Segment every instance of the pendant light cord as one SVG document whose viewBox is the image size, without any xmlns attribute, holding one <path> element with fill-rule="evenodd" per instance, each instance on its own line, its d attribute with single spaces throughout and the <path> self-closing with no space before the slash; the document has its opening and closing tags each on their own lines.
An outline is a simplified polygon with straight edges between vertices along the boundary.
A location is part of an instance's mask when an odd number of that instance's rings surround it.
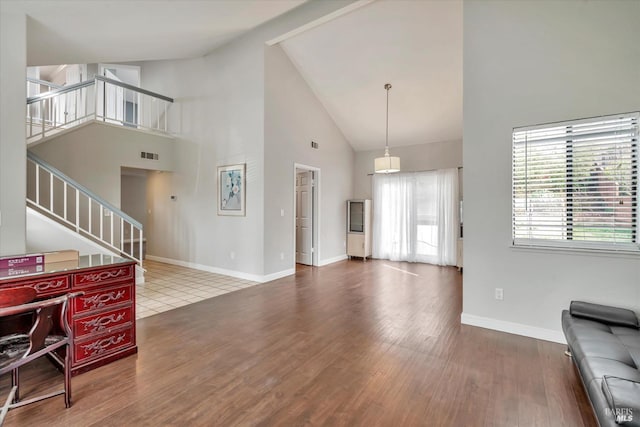
<svg viewBox="0 0 640 427">
<path fill-rule="evenodd" d="M 392 87 L 391 83 L 386 83 L 384 87 L 386 90 L 386 131 L 385 152 L 385 157 L 389 157 L 388 135 L 389 113 L 389 91 Z"/>
<path fill-rule="evenodd" d="M 388 148 L 388 133 L 389 113 L 388 115 L 389 107 L 389 94 L 390 84 L 386 84 L 385 86 L 386 92 L 386 134 L 385 151 L 385 155 L 387 156 L 389 155 Z"/>
</svg>

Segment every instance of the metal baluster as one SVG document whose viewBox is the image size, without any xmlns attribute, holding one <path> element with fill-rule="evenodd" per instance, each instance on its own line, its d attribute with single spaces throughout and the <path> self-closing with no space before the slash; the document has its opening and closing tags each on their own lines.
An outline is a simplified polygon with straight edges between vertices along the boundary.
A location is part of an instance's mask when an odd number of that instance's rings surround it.
<svg viewBox="0 0 640 427">
<path fill-rule="evenodd" d="M 113 247 L 114 243 L 114 225 L 113 216 L 114 218 L 113 212 L 110 212 L 110 243 Z"/>
<path fill-rule="evenodd" d="M 167 124 L 167 113 L 168 103 L 165 101 L 163 101 L 164 109 L 164 132 L 167 132 L 168 127 Z"/>
<path fill-rule="evenodd" d="M 61 98 L 64 102 L 62 114 L 63 115 L 62 124 L 65 125 L 67 124 L 68 110 L 68 103 L 69 105 L 68 99 L 70 94 L 66 93 Z"/>
<path fill-rule="evenodd" d="M 97 80 L 95 82 L 95 91 L 94 98 L 95 110 L 96 118 L 99 118 L 98 113 L 99 112 L 98 105 L 99 99 L 98 95 L 100 91 L 100 87 L 99 87 L 101 82 Z"/>
<path fill-rule="evenodd" d="M 41 133 L 43 138 L 45 135 L 45 122 L 44 117 L 47 110 L 46 106 L 48 101 L 50 101 L 50 99 L 46 99 L 48 100 L 42 100 L 40 101 L 41 105 Z"/>
<path fill-rule="evenodd" d="M 35 104 L 31 104 L 29 105 L 28 105 L 30 117 L 29 124 L 29 136 L 32 136 L 33 134 L 33 108 Z"/>
<path fill-rule="evenodd" d="M 120 252 L 124 252 L 124 220 L 121 216 L 120 219 Z"/>
<path fill-rule="evenodd" d="M 142 267 L 143 253 L 143 230 L 144 229 L 140 228 L 139 235 L 139 262 Z"/>
<path fill-rule="evenodd" d="M 103 223 L 104 211 L 104 207 L 101 203 L 100 205 L 100 239 L 102 242 L 103 238 Z"/>
<path fill-rule="evenodd" d="M 102 114 L 103 118 L 103 121 L 106 121 L 107 115 L 107 106 L 106 104 L 107 100 L 107 96 L 106 92 L 107 88 L 107 83 L 105 82 L 100 82 L 102 83 L 103 91 L 103 110 Z"/>
<path fill-rule="evenodd" d="M 137 99 L 135 100 L 137 101 L 136 106 L 136 123 L 137 127 L 140 127 L 141 123 L 140 112 L 140 107 L 141 97 L 139 92 L 137 92 L 136 95 Z"/>
<path fill-rule="evenodd" d="M 54 212 L 53 200 L 54 199 L 53 192 L 53 181 L 54 177 L 52 173 L 49 173 L 49 177 L 50 197 L 50 211 L 53 212 Z"/>
<path fill-rule="evenodd" d="M 57 102 L 53 102 L 54 99 L 57 100 L 58 98 L 56 97 L 52 99 L 52 111 L 53 113 L 52 118 L 53 116 L 52 125 L 52 129 L 56 130 L 57 120 L 57 116 L 56 118 L 57 112 L 57 108 L 58 104 Z"/>
<path fill-rule="evenodd" d="M 67 207 L 68 201 L 68 190 L 67 188 L 68 186 L 66 181 L 63 181 L 63 216 L 65 220 L 67 220 L 68 210 L 68 205 Z"/>
<path fill-rule="evenodd" d="M 134 256 L 134 251 L 133 253 L 134 247 L 134 227 L 132 223 L 130 223 L 130 254 L 133 258 Z"/>
<path fill-rule="evenodd" d="M 89 219 L 88 227 L 88 231 L 92 236 L 92 199 L 88 196 L 87 195 L 88 203 L 88 214 L 89 216 L 88 221 Z"/>
<path fill-rule="evenodd" d="M 79 199 L 79 191 L 76 187 L 75 192 L 76 195 L 75 200 L 75 218 L 76 232 L 78 232 L 79 234 L 80 228 L 80 217 L 79 219 L 80 212 L 79 214 L 80 210 L 79 204 L 80 206 Z"/>
<path fill-rule="evenodd" d="M 36 203 L 39 207 L 40 205 L 40 167 L 36 162 L 35 167 L 35 174 L 36 178 L 35 183 L 36 199 Z"/>
</svg>

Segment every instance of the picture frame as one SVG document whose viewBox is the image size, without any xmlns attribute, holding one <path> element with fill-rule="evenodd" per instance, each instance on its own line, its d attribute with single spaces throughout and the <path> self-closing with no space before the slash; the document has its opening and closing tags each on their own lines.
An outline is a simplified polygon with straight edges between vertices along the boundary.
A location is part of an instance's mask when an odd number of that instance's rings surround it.
<svg viewBox="0 0 640 427">
<path fill-rule="evenodd" d="M 218 166 L 218 203 L 217 214 L 223 216 L 245 216 L 246 212 L 246 163 L 232 165 Z"/>
</svg>

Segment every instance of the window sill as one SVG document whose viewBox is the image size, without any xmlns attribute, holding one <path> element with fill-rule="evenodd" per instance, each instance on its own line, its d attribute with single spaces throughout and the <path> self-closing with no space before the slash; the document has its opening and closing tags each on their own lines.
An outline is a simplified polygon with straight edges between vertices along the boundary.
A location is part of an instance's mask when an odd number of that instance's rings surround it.
<svg viewBox="0 0 640 427">
<path fill-rule="evenodd" d="M 510 248 L 517 251 L 545 253 L 549 254 L 552 253 L 562 253 L 574 255 L 584 255 L 601 256 L 634 259 L 640 259 L 640 251 L 628 250 L 615 250 L 595 248 L 571 248 L 552 246 L 542 246 L 538 245 L 532 246 L 511 244 Z"/>
</svg>

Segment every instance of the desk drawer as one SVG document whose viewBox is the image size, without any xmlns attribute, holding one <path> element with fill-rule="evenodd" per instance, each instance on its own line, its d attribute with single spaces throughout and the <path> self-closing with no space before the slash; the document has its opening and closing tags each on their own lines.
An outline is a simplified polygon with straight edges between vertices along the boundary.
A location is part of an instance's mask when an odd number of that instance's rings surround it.
<svg viewBox="0 0 640 427">
<path fill-rule="evenodd" d="M 75 364 L 81 363 L 105 356 L 127 347 L 132 346 L 134 342 L 133 327 L 127 327 L 116 331 L 85 340 L 75 340 L 74 347 L 74 360 Z"/>
<path fill-rule="evenodd" d="M 87 292 L 83 295 L 73 299 L 73 314 L 75 315 L 125 303 L 132 301 L 133 289 L 132 290 L 133 285 L 126 284 L 110 288 Z"/>
<path fill-rule="evenodd" d="M 73 330 L 75 338 L 81 338 L 88 335 L 99 333 L 109 332 L 130 322 L 134 319 L 132 306 L 128 306 L 92 315 L 82 318 L 73 320 Z"/>
<path fill-rule="evenodd" d="M 75 287 L 84 287 L 124 280 L 133 278 L 133 265 L 124 266 L 114 267 L 102 270 L 85 273 L 78 273 L 74 274 L 74 281 Z"/>
<path fill-rule="evenodd" d="M 69 275 L 53 277 L 45 279 L 33 279 L 28 281 L 24 280 L 19 282 L 13 282 L 2 287 L 4 288 L 13 287 L 30 287 L 36 290 L 37 294 L 37 297 L 42 297 L 52 295 L 61 295 L 66 293 L 71 289 Z"/>
</svg>

